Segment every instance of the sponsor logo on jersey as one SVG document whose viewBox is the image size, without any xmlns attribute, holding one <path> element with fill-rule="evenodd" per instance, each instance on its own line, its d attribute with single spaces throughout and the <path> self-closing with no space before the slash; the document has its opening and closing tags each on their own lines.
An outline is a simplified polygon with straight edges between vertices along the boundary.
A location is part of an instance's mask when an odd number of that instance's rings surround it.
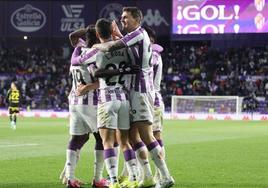
<svg viewBox="0 0 268 188">
<path fill-rule="evenodd" d="M 61 5 L 63 13 L 64 11 L 65 18 L 61 18 L 61 25 L 60 30 L 63 32 L 71 32 L 78 29 L 82 27 L 85 27 L 85 19 L 81 17 L 81 14 L 84 9 L 84 4 L 72 4 L 68 5 Z"/>
<path fill-rule="evenodd" d="M 26 4 L 25 6 L 18 9 L 13 12 L 11 16 L 11 23 L 13 27 L 20 31 L 27 32 L 34 32 L 39 30 L 45 25 L 46 21 L 46 17 L 44 13 L 44 12 L 37 8 L 36 8 L 29 4 Z"/>
</svg>

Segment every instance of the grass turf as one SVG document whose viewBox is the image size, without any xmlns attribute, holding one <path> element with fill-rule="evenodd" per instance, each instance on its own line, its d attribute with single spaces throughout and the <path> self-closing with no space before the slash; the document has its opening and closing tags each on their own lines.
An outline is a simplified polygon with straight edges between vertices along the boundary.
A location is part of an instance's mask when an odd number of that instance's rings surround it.
<svg viewBox="0 0 268 188">
<path fill-rule="evenodd" d="M 173 187 L 220 188 L 263 188 L 268 187 L 268 152 L 267 148 L 268 142 L 268 122 L 238 121 L 177 121 L 165 120 L 164 140 L 167 156 L 167 164 L 177 184 Z M 18 123 L 17 130 L 13 131 L 10 127 L 8 118 L 0 117 L 0 188 L 63 188 L 64 186 L 59 182 L 58 177 L 63 167 L 65 160 L 65 151 L 68 140 L 68 119 L 36 118 L 19 118 Z M 85 145 L 76 172 L 76 176 L 87 182 L 91 180 L 93 172 L 93 152 L 94 140 L 91 136 L 90 142 Z"/>
</svg>

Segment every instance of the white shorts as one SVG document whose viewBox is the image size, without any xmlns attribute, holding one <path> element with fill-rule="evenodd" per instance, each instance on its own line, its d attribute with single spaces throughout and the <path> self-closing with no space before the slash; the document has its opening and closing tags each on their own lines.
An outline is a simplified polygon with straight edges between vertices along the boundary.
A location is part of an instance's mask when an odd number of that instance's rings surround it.
<svg viewBox="0 0 268 188">
<path fill-rule="evenodd" d="M 148 121 L 152 123 L 153 123 L 153 120 L 154 108 L 153 108 L 155 96 L 155 92 L 142 93 L 134 91 L 130 91 L 131 110 L 131 123 L 142 121 Z"/>
<path fill-rule="evenodd" d="M 71 135 L 83 135 L 89 133 L 97 132 L 98 131 L 97 126 L 97 106 L 91 105 L 69 105 L 70 119 L 70 129 L 69 131 Z"/>
<path fill-rule="evenodd" d="M 101 103 L 98 104 L 97 116 L 98 120 L 98 128 L 118 129 L 123 130 L 128 130 L 130 127 L 129 116 L 130 108 L 129 101 L 127 100 L 122 101 L 118 100 L 113 100 L 115 101 L 112 101 Z"/>
<path fill-rule="evenodd" d="M 163 119 L 164 110 L 165 108 L 161 94 L 158 92 L 156 92 L 155 95 L 154 112 L 154 120 L 153 125 L 152 127 L 153 131 L 162 131 Z"/>
</svg>

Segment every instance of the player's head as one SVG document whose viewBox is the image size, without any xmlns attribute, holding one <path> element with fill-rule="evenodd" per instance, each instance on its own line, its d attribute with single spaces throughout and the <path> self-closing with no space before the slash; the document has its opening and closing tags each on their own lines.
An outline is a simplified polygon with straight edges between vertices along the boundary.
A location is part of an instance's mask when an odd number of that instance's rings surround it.
<svg viewBox="0 0 268 188">
<path fill-rule="evenodd" d="M 123 10 L 121 17 L 121 21 L 123 28 L 124 29 L 128 32 L 130 32 L 134 31 L 137 27 L 141 25 L 141 20 L 142 22 L 143 16 L 141 10 L 136 7 L 124 7 Z"/>
<path fill-rule="evenodd" d="M 87 27 L 86 38 L 87 47 L 91 47 L 95 44 L 100 42 L 99 41 L 97 37 L 96 36 L 96 32 L 95 27 L 94 25 L 90 25 Z"/>
<path fill-rule="evenodd" d="M 12 82 L 11 83 L 11 89 L 17 89 L 16 83 L 14 81 Z"/>
<path fill-rule="evenodd" d="M 109 19 L 102 18 L 100 19 L 98 19 L 95 26 L 96 30 L 97 37 L 99 37 L 101 39 L 106 40 L 111 38 L 112 32 L 112 25 L 111 21 L 107 20 Z"/>
<path fill-rule="evenodd" d="M 147 26 L 144 27 L 144 28 L 148 34 L 148 35 L 150 39 L 151 43 L 155 43 L 156 41 L 156 33 L 151 27 Z"/>
</svg>

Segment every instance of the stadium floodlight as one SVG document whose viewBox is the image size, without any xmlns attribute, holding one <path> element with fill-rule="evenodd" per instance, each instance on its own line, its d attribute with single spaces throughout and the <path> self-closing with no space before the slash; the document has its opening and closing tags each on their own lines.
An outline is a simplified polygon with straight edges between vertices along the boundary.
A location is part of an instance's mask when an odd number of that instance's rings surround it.
<svg viewBox="0 0 268 188">
<path fill-rule="evenodd" d="M 242 97 L 234 96 L 172 96 L 171 109 L 171 117 L 176 117 L 176 114 L 190 113 L 191 114 L 229 114 L 238 115 L 241 113 L 242 109 L 242 102 L 243 98 Z"/>
</svg>

